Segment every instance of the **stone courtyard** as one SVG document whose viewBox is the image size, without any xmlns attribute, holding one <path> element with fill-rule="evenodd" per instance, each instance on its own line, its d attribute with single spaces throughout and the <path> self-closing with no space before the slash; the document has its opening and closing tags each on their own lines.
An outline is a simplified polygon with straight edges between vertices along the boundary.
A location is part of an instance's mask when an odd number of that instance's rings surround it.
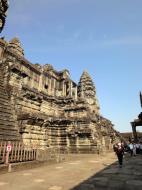
<svg viewBox="0 0 142 190">
<path fill-rule="evenodd" d="M 90 154 L 69 155 L 65 162 L 47 165 L 33 169 L 16 172 L 4 174 L 0 174 L 0 189 L 3 190 L 27 190 L 25 189 L 32 190 L 107 190 L 120 190 L 124 189 L 128 190 L 132 190 L 136 188 L 138 190 L 142 189 L 142 161 L 141 163 L 142 156 L 140 155 L 135 157 L 131 157 L 128 155 L 125 156 L 123 169 L 118 167 L 118 166 L 116 157 L 114 153 L 109 153 L 106 155 L 102 155 L 102 156 Z"/>
</svg>

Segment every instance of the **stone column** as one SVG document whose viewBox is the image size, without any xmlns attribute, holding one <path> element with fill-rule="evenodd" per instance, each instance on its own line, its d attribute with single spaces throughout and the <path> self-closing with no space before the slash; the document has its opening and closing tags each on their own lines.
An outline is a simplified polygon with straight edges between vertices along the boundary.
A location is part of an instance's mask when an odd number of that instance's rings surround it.
<svg viewBox="0 0 142 190">
<path fill-rule="evenodd" d="M 136 126 L 134 122 L 131 122 L 132 128 L 134 139 L 134 140 L 136 143 L 138 139 L 137 135 Z"/>
</svg>

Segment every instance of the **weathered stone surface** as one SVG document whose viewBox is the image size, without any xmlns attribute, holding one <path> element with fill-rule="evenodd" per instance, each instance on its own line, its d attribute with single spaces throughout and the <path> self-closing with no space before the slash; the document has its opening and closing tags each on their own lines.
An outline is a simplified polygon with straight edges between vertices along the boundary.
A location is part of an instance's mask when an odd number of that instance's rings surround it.
<svg viewBox="0 0 142 190">
<path fill-rule="evenodd" d="M 3 39 L 0 39 L 0 51 L 1 65 L 3 77 L 3 85 L 9 98 L 9 102 L 3 101 L 7 110 L 9 104 L 13 105 L 13 112 L 15 120 L 21 138 L 25 145 L 32 145 L 41 148 L 54 147 L 58 147 L 62 150 L 66 150 L 67 152 L 82 153 L 100 153 L 106 150 L 112 150 L 112 144 L 119 139 L 120 135 L 115 131 L 111 122 L 102 116 L 100 115 L 97 100 L 95 87 L 91 78 L 86 70 L 82 75 L 78 86 L 71 78 L 68 70 L 58 71 L 55 70 L 52 65 L 48 64 L 43 65 L 30 63 L 24 56 L 24 51 L 21 46 L 20 42 L 18 38 L 13 38 L 9 43 Z M 7 112 L 0 115 L 5 115 L 7 118 Z M 3 96 L 1 90 L 0 97 Z"/>
<path fill-rule="evenodd" d="M 99 115 L 99 106 L 98 101 L 96 97 L 96 89 L 92 80 L 90 76 L 87 71 L 84 71 L 80 79 L 78 86 L 78 96 L 81 98 L 85 99 L 90 106 L 91 110 L 90 111 Z"/>
<path fill-rule="evenodd" d="M 1 32 L 4 26 L 6 17 L 6 12 L 8 8 L 8 1 L 6 0 L 0 0 L 0 32 Z"/>
<path fill-rule="evenodd" d="M 11 50 L 12 51 L 13 51 L 20 56 L 24 56 L 24 51 L 21 46 L 20 40 L 19 39 L 15 37 L 15 38 L 12 39 L 8 44 L 7 48 Z"/>
<path fill-rule="evenodd" d="M 16 124 L 14 116 L 13 106 L 12 106 L 9 98 L 5 88 L 4 86 L 2 70 L 1 65 L 0 66 L 0 140 L 13 140 L 17 139 L 18 140 L 20 135 L 18 133 L 18 127 L 16 127 Z"/>
</svg>

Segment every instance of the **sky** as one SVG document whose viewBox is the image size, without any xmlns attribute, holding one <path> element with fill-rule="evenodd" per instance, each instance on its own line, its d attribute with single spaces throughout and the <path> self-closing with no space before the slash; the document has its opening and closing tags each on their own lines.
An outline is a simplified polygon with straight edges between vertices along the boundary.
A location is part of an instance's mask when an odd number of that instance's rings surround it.
<svg viewBox="0 0 142 190">
<path fill-rule="evenodd" d="M 1 35 L 5 37 L 7 41 L 17 36 L 20 40 L 25 52 L 25 56 L 30 62 L 44 64 L 48 63 L 53 65 L 56 70 L 68 69 L 73 80 L 78 83 L 83 70 L 87 70 L 91 76 L 96 87 L 97 95 L 101 110 L 100 111 L 103 116 L 111 120 L 115 129 L 121 132 L 126 132 L 131 131 L 131 127 L 130 122 L 136 118 L 141 111 L 139 96 L 139 93 L 142 88 L 141 75 L 142 77 L 142 13 L 141 9 L 142 5 L 142 0 L 39 0 L 9 0 L 9 9 L 5 27 Z M 137 129 L 142 132 L 142 126 Z"/>
</svg>

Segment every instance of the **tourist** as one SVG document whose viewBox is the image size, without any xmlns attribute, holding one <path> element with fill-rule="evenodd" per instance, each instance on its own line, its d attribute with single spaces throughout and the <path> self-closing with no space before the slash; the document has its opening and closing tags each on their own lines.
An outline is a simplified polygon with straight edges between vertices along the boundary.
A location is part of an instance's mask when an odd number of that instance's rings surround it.
<svg viewBox="0 0 142 190">
<path fill-rule="evenodd" d="M 142 154 L 142 142 L 140 142 L 140 154 Z"/>
<path fill-rule="evenodd" d="M 136 144 L 136 154 L 139 154 L 140 152 L 140 143 L 138 141 Z"/>
<path fill-rule="evenodd" d="M 122 143 L 118 143 L 114 145 L 114 150 L 117 156 L 119 164 L 119 166 L 121 169 L 123 162 L 124 148 L 124 144 Z"/>
<path fill-rule="evenodd" d="M 136 145 L 137 144 L 133 143 L 133 156 L 136 156 Z"/>
<path fill-rule="evenodd" d="M 136 144 L 136 154 L 139 154 L 140 152 L 140 143 L 138 141 Z"/>
<path fill-rule="evenodd" d="M 131 142 L 129 145 L 130 154 L 132 157 L 133 153 L 133 144 Z"/>
</svg>

